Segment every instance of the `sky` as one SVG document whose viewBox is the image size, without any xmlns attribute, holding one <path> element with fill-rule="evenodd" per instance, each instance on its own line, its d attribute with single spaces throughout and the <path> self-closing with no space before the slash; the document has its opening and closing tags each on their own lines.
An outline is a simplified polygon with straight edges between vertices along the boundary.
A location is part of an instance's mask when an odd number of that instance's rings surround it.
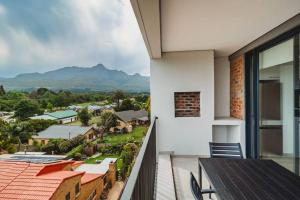
<svg viewBox="0 0 300 200">
<path fill-rule="evenodd" d="M 101 63 L 111 69 L 116 69 L 124 71 L 130 74 L 139 73 L 143 75 L 149 75 L 149 57 L 145 46 L 135 17 L 129 0 L 0 0 L 0 77 L 12 77 L 20 73 L 43 72 L 69 66 L 91 67 Z"/>
</svg>

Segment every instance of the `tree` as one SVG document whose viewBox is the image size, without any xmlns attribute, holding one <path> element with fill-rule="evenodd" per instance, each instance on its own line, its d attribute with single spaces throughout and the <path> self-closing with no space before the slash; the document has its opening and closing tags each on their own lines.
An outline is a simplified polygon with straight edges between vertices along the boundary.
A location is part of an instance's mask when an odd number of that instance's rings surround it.
<svg viewBox="0 0 300 200">
<path fill-rule="evenodd" d="M 120 111 L 133 110 L 135 109 L 135 107 L 133 103 L 130 99 L 126 99 L 124 100 L 123 100 L 119 109 Z"/>
<path fill-rule="evenodd" d="M 115 92 L 113 96 L 113 100 L 116 101 L 117 105 L 117 109 L 121 108 L 120 107 L 120 100 L 124 98 L 125 97 L 124 93 L 120 90 L 119 90 Z"/>
<path fill-rule="evenodd" d="M 53 110 L 53 106 L 51 102 L 49 102 L 46 107 L 48 111 L 52 111 Z"/>
<path fill-rule="evenodd" d="M 106 132 L 110 130 L 109 129 L 116 126 L 117 124 L 117 117 L 114 113 L 110 112 L 104 112 L 101 114 L 100 121 L 97 125 L 99 126 L 103 126 Z"/>
<path fill-rule="evenodd" d="M 78 116 L 82 124 L 82 125 L 87 126 L 89 125 L 89 120 L 91 119 L 91 115 L 88 113 L 88 109 L 86 108 L 82 109 L 78 114 Z"/>
<path fill-rule="evenodd" d="M 35 114 L 41 114 L 44 112 L 40 109 L 39 105 L 34 102 L 30 100 L 20 100 L 17 104 L 15 108 L 15 117 L 19 118 L 21 120 L 27 119 Z"/>
<path fill-rule="evenodd" d="M 149 114 L 151 110 L 151 101 L 150 97 L 148 97 L 145 107 L 146 110 Z"/>
<path fill-rule="evenodd" d="M 6 94 L 5 90 L 3 85 L 0 85 L 0 96 L 2 96 Z"/>
</svg>

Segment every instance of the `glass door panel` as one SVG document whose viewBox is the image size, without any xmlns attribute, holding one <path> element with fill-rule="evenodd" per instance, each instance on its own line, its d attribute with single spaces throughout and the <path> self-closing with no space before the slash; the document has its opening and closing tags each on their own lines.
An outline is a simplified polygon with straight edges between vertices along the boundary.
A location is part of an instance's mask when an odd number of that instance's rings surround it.
<svg viewBox="0 0 300 200">
<path fill-rule="evenodd" d="M 294 39 L 291 39 L 259 53 L 259 140 L 260 142 L 259 147 L 260 151 L 259 154 L 262 159 L 271 159 L 288 169 L 295 172 L 295 133 L 294 135 L 295 128 L 294 101 L 296 100 L 295 96 L 294 65 Z"/>
</svg>

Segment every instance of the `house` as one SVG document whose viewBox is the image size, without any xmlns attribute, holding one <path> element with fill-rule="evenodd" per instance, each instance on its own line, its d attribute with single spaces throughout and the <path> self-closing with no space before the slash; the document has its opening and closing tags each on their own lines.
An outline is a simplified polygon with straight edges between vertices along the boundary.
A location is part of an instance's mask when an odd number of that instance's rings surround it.
<svg viewBox="0 0 300 200">
<path fill-rule="evenodd" d="M 147 124 L 149 122 L 148 113 L 147 111 L 143 110 L 136 111 L 132 110 L 127 110 L 129 111 L 123 111 L 114 113 L 116 114 L 116 115 L 119 119 L 120 120 L 125 123 L 133 125 L 138 125 Z"/>
<path fill-rule="evenodd" d="M 89 141 L 94 139 L 97 137 L 98 131 L 93 127 L 92 126 L 86 127 L 71 125 L 70 126 L 66 125 L 52 125 L 46 129 L 40 132 L 39 132 L 37 136 L 32 136 L 32 139 L 29 139 L 29 145 L 32 145 L 34 140 L 41 144 L 46 144 L 48 143 L 50 139 L 66 139 L 68 140 L 76 137 L 77 136 L 81 135 L 85 136 L 86 141 Z"/>
<path fill-rule="evenodd" d="M 55 120 L 60 124 L 64 124 L 69 123 L 75 121 L 77 121 L 77 112 L 72 110 L 65 110 L 63 111 L 59 111 L 48 113 L 42 115 L 31 117 L 29 118 L 32 119 L 36 119 L 51 120 Z"/>
<path fill-rule="evenodd" d="M 134 199 L 139 195 L 147 195 L 145 199 L 150 199 L 152 192 L 145 192 L 154 190 L 154 185 L 146 186 L 157 172 L 155 168 L 148 168 L 158 162 L 158 169 L 165 165 L 163 176 L 165 182 L 175 183 L 174 185 L 160 189 L 160 183 L 156 184 L 156 195 L 165 194 L 174 200 L 177 193 L 179 199 L 193 199 L 189 186 L 189 172 L 197 169 L 198 157 L 210 157 L 209 142 L 227 143 L 231 142 L 240 143 L 245 157 L 256 159 L 270 159 L 297 175 L 300 175 L 299 154 L 300 143 L 299 138 L 299 93 L 300 83 L 299 68 L 300 0 L 285 0 L 243 1 L 238 0 L 216 1 L 191 0 L 187 1 L 173 0 L 155 0 L 149 1 L 131 0 L 131 4 L 146 46 L 150 59 L 151 118 L 157 118 L 151 127 L 144 147 L 145 151 L 138 156 L 143 162 L 141 166 L 135 165 L 123 193 L 121 199 Z M 147 165 L 150 175 L 142 175 Z M 149 157 L 150 152 L 158 152 L 158 156 Z"/>
<path fill-rule="evenodd" d="M 104 109 L 103 106 L 93 105 L 89 105 L 88 107 L 88 111 L 92 113 L 94 115 L 100 115 L 103 109 Z"/>
<path fill-rule="evenodd" d="M 116 163 L 112 161 L 108 165 L 106 173 L 89 173 L 85 171 L 77 171 L 73 169 L 83 164 L 82 162 L 72 161 L 60 161 L 53 163 L 32 163 L 17 161 L 0 161 L 0 199 L 12 200 L 13 199 L 28 199 L 43 200 L 47 199 L 52 200 L 56 200 L 60 199 L 63 200 L 76 199 L 80 200 L 93 199 L 99 199 L 104 188 L 104 182 L 107 178 L 111 183 L 110 174 L 114 174 L 116 177 Z"/>
</svg>

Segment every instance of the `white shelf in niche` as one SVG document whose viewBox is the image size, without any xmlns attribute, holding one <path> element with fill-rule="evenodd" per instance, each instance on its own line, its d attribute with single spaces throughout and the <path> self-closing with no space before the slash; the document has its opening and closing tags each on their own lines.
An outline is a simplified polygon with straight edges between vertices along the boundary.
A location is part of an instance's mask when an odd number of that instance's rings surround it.
<svg viewBox="0 0 300 200">
<path fill-rule="evenodd" d="M 234 125 L 238 126 L 242 124 L 243 122 L 244 121 L 236 118 L 230 117 L 216 117 L 214 121 L 213 120 L 213 125 L 217 125 L 226 126 L 226 125 L 230 126 L 234 126 Z"/>
</svg>

